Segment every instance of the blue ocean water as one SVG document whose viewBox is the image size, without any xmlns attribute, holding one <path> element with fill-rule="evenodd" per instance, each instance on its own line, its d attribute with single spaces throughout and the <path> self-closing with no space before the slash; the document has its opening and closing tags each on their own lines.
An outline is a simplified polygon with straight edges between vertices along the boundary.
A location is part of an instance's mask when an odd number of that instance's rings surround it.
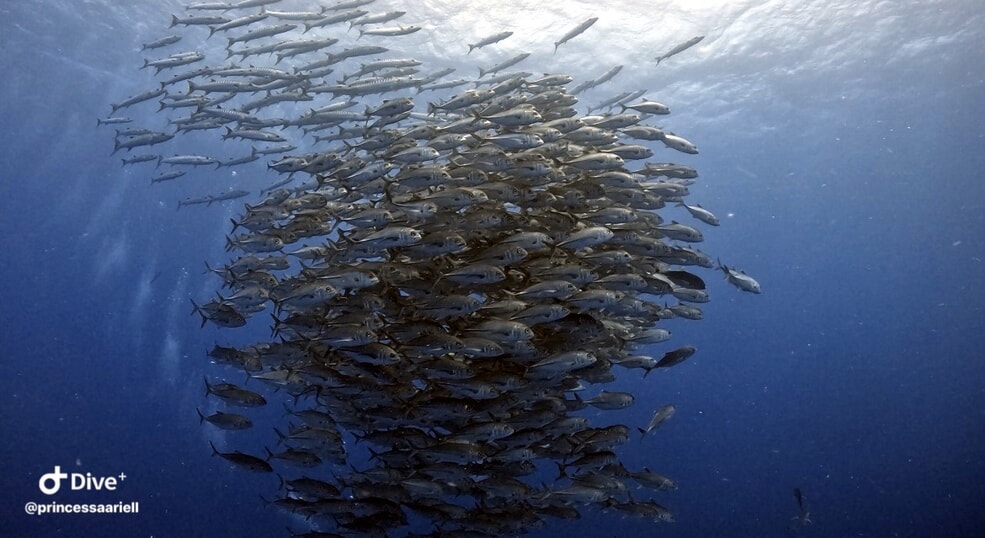
<svg viewBox="0 0 985 538">
<path fill-rule="evenodd" d="M 704 273 L 712 298 L 701 322 L 670 321 L 671 345 L 695 344 L 699 352 L 685 364 L 641 378 L 638 372 L 622 372 L 613 389 L 634 392 L 637 404 L 623 412 L 587 412 L 603 422 L 642 426 L 657 406 L 673 402 L 678 413 L 656 433 L 622 447 L 626 466 L 647 467 L 676 479 L 680 489 L 655 496 L 674 512 L 675 523 L 660 523 L 589 510 L 579 520 L 531 530 L 531 535 L 793 536 L 982 536 L 985 530 L 980 501 L 985 477 L 985 314 L 985 189 L 980 182 L 985 163 L 985 12 L 978 1 L 905 2 L 611 2 L 603 9 L 590 3 L 478 2 L 376 0 L 372 12 L 402 9 L 424 32 L 387 40 L 405 54 L 465 76 L 521 51 L 534 53 L 521 67 L 536 73 L 567 72 L 577 83 L 600 75 L 614 65 L 626 66 L 612 81 L 583 94 L 585 104 L 640 87 L 673 110 L 660 124 L 698 144 L 701 154 L 683 157 L 664 149 L 660 156 L 693 164 L 701 173 L 690 198 L 722 216 L 723 226 L 705 231 L 703 250 L 755 276 L 765 288 L 761 295 L 742 294 L 710 271 Z M 255 191 L 277 178 L 262 167 L 194 172 L 178 181 L 151 186 L 149 168 L 120 167 L 120 153 L 112 155 L 112 126 L 96 126 L 113 104 L 157 84 L 142 62 L 140 44 L 165 35 L 171 15 L 186 11 L 176 2 L 47 1 L 0 4 L 0 126 L 0 228 L 4 251 L 0 272 L 0 337 L 5 365 L 0 381 L 3 495 L 0 528 L 10 536 L 270 536 L 303 531 L 304 523 L 260 501 L 277 493 L 278 477 L 248 474 L 211 455 L 208 443 L 224 437 L 200 425 L 195 409 L 212 409 L 201 378 L 242 380 L 208 362 L 205 352 L 216 343 L 241 345 L 269 335 L 230 332 L 189 317 L 190 301 L 210 298 L 220 283 L 203 268 L 222 264 L 229 219 L 240 213 L 240 201 L 176 210 L 177 200 L 242 186 Z M 58 466 L 66 473 L 126 474 L 116 491 L 61 491 L 57 502 L 140 502 L 139 514 L 28 516 L 24 504 L 52 502 L 38 490 L 38 480 Z M 173 141 L 166 151 L 238 156 L 246 147 L 205 135 Z M 153 101 L 125 109 L 126 115 L 158 128 L 164 124 Z M 466 55 L 466 43 L 501 30 L 516 32 L 508 41 Z M 794 487 L 803 491 L 813 524 L 793 530 Z M 600 21 L 552 54 L 554 40 L 591 15 Z M 706 36 L 700 44 L 655 66 L 654 58 L 695 35 Z M 284 0 L 276 8 L 299 11 L 317 3 Z M 261 454 L 270 432 L 256 432 L 250 448 Z M 277 421 L 281 410 L 272 405 L 265 417 Z"/>
</svg>

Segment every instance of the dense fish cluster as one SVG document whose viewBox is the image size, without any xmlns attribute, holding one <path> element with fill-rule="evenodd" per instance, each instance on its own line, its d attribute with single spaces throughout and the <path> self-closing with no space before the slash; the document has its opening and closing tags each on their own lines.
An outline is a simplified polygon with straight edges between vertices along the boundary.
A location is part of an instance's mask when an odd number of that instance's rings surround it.
<svg viewBox="0 0 985 538">
<path fill-rule="evenodd" d="M 214 453 L 246 469 L 280 474 L 281 488 L 269 501 L 325 535 L 495 536 L 525 532 L 555 518 L 576 518 L 589 507 L 671 522 L 671 513 L 646 492 L 676 489 L 674 481 L 647 469 L 627 469 L 617 453 L 637 429 L 643 437 L 674 415 L 674 405 L 658 407 L 647 425 L 594 426 L 581 409 L 621 410 L 635 404 L 634 394 L 601 389 L 622 371 L 670 368 L 696 353 L 690 345 L 650 355 L 671 334 L 661 323 L 668 318 L 698 319 L 709 294 L 693 269 L 716 266 L 695 244 L 703 239 L 699 226 L 719 224 L 712 212 L 684 202 L 698 173 L 690 166 L 654 160 L 655 152 L 694 154 L 698 150 L 684 138 L 645 122 L 670 110 L 638 93 L 615 96 L 594 107 L 601 115 L 578 114 L 576 94 L 617 76 L 620 65 L 568 92 L 569 75 L 503 72 L 530 56 L 524 52 L 479 70 L 479 79 L 446 79 L 452 69 L 422 74 L 420 60 L 385 55 L 397 37 L 421 30 L 422 24 L 395 23 L 405 12 L 371 12 L 366 0 L 296 11 L 276 11 L 275 0 L 196 4 L 171 18 L 171 27 L 187 27 L 200 41 L 177 52 L 144 60 L 163 77 L 160 87 L 113 105 L 113 112 L 156 99 L 174 131 L 118 129 L 116 151 L 151 147 L 192 131 L 211 131 L 221 138 L 254 142 L 250 155 L 229 159 L 200 155 L 128 154 L 123 163 L 169 165 L 153 182 L 177 180 L 190 166 L 244 167 L 261 158 L 282 177 L 234 219 L 226 247 L 235 257 L 218 269 L 225 292 L 194 307 L 203 322 L 233 328 L 271 320 L 272 339 L 242 347 L 216 346 L 208 355 L 278 389 L 288 411 L 263 454 L 213 448 Z M 206 380 L 206 394 L 232 408 L 268 405 L 257 387 Z M 249 430 L 253 419 L 232 409 L 199 416 L 224 431 Z M 205 66 L 204 41 L 221 41 L 234 64 Z M 750 276 L 718 263 L 731 284 L 758 294 L 760 286 Z M 696 219 L 691 223 L 666 222 L 657 211 L 670 204 L 683 207 Z M 250 195 L 243 189 L 183 200 L 178 205 L 206 204 Z M 148 54 L 191 40 L 175 33 L 143 46 Z M 511 37 L 508 31 L 474 39 L 463 56 Z M 554 41 L 554 51 L 595 24 L 594 16 Z M 662 60 L 697 43 L 693 39 L 657 59 Z M 129 119 L 116 115 L 99 123 L 125 124 Z M 300 151 L 300 132 L 315 141 Z"/>
</svg>

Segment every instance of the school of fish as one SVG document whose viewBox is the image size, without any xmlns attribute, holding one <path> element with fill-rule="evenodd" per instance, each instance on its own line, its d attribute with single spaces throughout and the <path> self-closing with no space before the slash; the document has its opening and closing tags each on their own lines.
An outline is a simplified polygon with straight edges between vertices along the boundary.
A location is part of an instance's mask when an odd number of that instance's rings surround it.
<svg viewBox="0 0 985 538">
<path fill-rule="evenodd" d="M 125 151 L 124 166 L 168 165 L 150 182 L 177 181 L 194 166 L 237 167 L 247 175 L 261 159 L 281 177 L 244 208 L 227 237 L 228 264 L 209 269 L 222 278 L 222 289 L 213 300 L 193 302 L 201 321 L 229 329 L 270 322 L 271 338 L 242 347 L 215 345 L 208 356 L 229 368 L 227 379 L 247 371 L 251 385 L 205 379 L 208 404 L 226 410 L 198 414 L 207 427 L 227 430 L 226 443 L 236 446 L 238 431 L 257 429 L 248 411 L 280 399 L 287 411 L 262 453 L 212 447 L 213 453 L 242 468 L 281 476 L 279 491 L 265 493 L 266 502 L 299 517 L 292 523 L 309 527 L 297 536 L 494 536 L 516 534 L 594 509 L 671 522 L 671 511 L 653 499 L 655 493 L 677 488 L 673 480 L 648 469 L 627 469 L 618 454 L 635 429 L 646 437 L 674 415 L 676 407 L 639 401 L 630 393 L 601 389 L 623 372 L 671 368 L 695 354 L 693 345 L 653 353 L 670 335 L 665 319 L 699 320 L 710 295 L 695 269 L 717 267 L 738 290 L 760 293 L 757 280 L 708 256 L 693 245 L 703 240 L 702 227 L 720 225 L 713 212 L 685 201 L 698 174 L 692 166 L 668 162 L 672 155 L 697 154 L 694 143 L 647 122 L 671 112 L 666 105 L 643 98 L 643 91 L 613 96 L 580 115 L 577 93 L 602 85 L 622 71 L 621 64 L 568 92 L 569 75 L 506 71 L 531 54 L 506 55 L 500 64 L 479 67 L 479 78 L 448 79 L 451 68 L 422 74 L 422 62 L 390 53 L 390 47 L 427 24 L 402 22 L 405 11 L 372 12 L 371 0 L 316 5 L 308 11 L 276 11 L 277 0 L 198 3 L 171 17 L 170 27 L 185 29 L 143 45 L 143 68 L 155 68 L 161 86 L 111 105 L 114 116 L 97 120 L 118 129 L 113 152 Z M 137 154 L 193 131 L 214 131 L 217 140 L 242 139 L 254 144 L 248 156 Z M 655 407 L 649 424 L 594 426 L 581 409 L 620 410 L 637 404 Z M 123 128 L 132 120 L 117 113 L 154 100 L 174 131 Z M 179 201 L 179 207 L 240 199 L 252 194 L 233 185 L 230 190 Z M 462 57 L 510 38 L 512 30 L 472 38 Z M 552 52 L 594 26 L 594 16 L 556 39 Z M 684 208 L 694 222 L 666 222 L 658 212 L 669 205 Z M 213 51 L 221 41 L 228 56 L 206 67 L 205 42 Z M 697 36 L 653 60 L 661 62 L 701 41 Z"/>
</svg>

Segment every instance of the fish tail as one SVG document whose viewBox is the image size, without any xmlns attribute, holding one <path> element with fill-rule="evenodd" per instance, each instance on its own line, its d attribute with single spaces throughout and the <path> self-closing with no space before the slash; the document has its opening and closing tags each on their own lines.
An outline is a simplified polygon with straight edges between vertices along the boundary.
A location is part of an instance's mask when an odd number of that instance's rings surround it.
<svg viewBox="0 0 985 538">
<path fill-rule="evenodd" d="M 209 442 L 210 446 L 212 450 L 212 456 L 220 455 L 220 454 L 214 445 L 210 440 Z"/>
<path fill-rule="evenodd" d="M 202 320 L 200 327 L 204 327 L 208 319 L 205 314 L 201 307 L 194 302 L 194 300 L 191 300 L 194 308 L 192 315 L 196 313 L 201 314 Z"/>
<path fill-rule="evenodd" d="M 555 462 L 557 466 L 559 473 L 558 477 L 557 478 L 558 480 L 567 477 L 566 470 L 566 468 L 564 464 L 560 462 Z"/>
<path fill-rule="evenodd" d="M 721 262 L 720 259 L 717 259 L 718 268 L 722 270 L 725 275 L 726 280 L 730 275 L 730 272 L 728 267 Z"/>
<path fill-rule="evenodd" d="M 196 410 L 197 413 L 200 418 L 200 424 L 204 423 L 205 417 L 202 413 L 197 407 Z"/>
</svg>

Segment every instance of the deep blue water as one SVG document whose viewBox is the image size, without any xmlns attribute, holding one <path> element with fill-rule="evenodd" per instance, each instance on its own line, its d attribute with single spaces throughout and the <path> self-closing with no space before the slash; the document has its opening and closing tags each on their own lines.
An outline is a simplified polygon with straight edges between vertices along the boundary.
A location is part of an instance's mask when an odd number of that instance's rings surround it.
<svg viewBox="0 0 985 538">
<path fill-rule="evenodd" d="M 640 2 L 614 2 L 604 10 L 573 1 L 562 10 L 517 1 L 512 12 L 489 2 L 375 2 L 373 12 L 402 9 L 426 31 L 400 39 L 398 49 L 433 66 L 459 66 L 458 77 L 521 51 L 536 52 L 522 67 L 534 72 L 566 72 L 583 82 L 620 63 L 627 66 L 614 80 L 585 94 L 585 103 L 644 86 L 674 112 L 660 123 L 697 143 L 702 153 L 684 158 L 665 150 L 665 160 L 686 160 L 702 173 L 690 197 L 724 218 L 721 228 L 707 229 L 701 249 L 747 271 L 764 285 L 763 295 L 741 294 L 710 271 L 704 273 L 712 297 L 701 322 L 670 321 L 671 345 L 694 344 L 700 351 L 684 365 L 640 379 L 639 372 L 623 372 L 615 388 L 635 392 L 637 404 L 626 412 L 590 413 L 605 422 L 644 425 L 652 409 L 669 402 L 678 406 L 676 416 L 651 438 L 624 446 L 625 463 L 671 475 L 681 489 L 656 497 L 675 512 L 676 523 L 662 524 L 589 511 L 581 521 L 535 529 L 534 535 L 788 536 L 797 509 L 792 489 L 802 488 L 814 523 L 796 532 L 805 536 L 985 536 L 985 519 L 980 508 L 985 478 L 985 189 L 981 177 L 985 166 L 985 12 L 979 2 L 929 2 L 908 6 L 876 2 L 677 2 L 657 9 Z M 154 86 L 150 72 L 140 70 L 139 44 L 162 36 L 178 4 L 49 1 L 0 3 L 0 91 L 0 239 L 0 340 L 4 365 L 0 383 L 3 495 L 0 526 L 10 536 L 269 536 L 304 527 L 258 499 L 277 490 L 277 477 L 250 475 L 210 455 L 208 440 L 222 437 L 199 425 L 195 408 L 209 409 L 201 378 L 234 377 L 208 362 L 205 352 L 216 342 L 235 345 L 267 337 L 265 328 L 244 334 L 199 325 L 188 300 L 208 298 L 219 284 L 203 270 L 228 260 L 222 246 L 239 202 L 174 210 L 177 200 L 243 185 L 255 191 L 273 179 L 259 166 L 238 173 L 197 171 L 177 182 L 150 186 L 147 168 L 121 167 L 110 128 L 95 125 L 113 103 Z M 58 502 L 140 502 L 140 514 L 127 516 L 25 515 L 26 501 L 46 502 L 37 481 L 57 464 L 66 472 L 129 476 L 115 492 L 60 492 Z M 167 151 L 237 156 L 247 147 L 204 135 L 174 141 Z M 552 41 L 593 13 L 600 23 L 551 55 Z M 465 42 L 505 29 L 516 30 L 512 39 L 465 56 Z M 694 35 L 707 35 L 700 45 L 655 67 L 652 58 Z M 151 102 L 125 112 L 150 124 L 160 121 Z M 249 442 L 258 453 L 270 441 L 265 430 Z M 278 9 L 308 9 L 302 2 L 283 1 Z"/>
</svg>

